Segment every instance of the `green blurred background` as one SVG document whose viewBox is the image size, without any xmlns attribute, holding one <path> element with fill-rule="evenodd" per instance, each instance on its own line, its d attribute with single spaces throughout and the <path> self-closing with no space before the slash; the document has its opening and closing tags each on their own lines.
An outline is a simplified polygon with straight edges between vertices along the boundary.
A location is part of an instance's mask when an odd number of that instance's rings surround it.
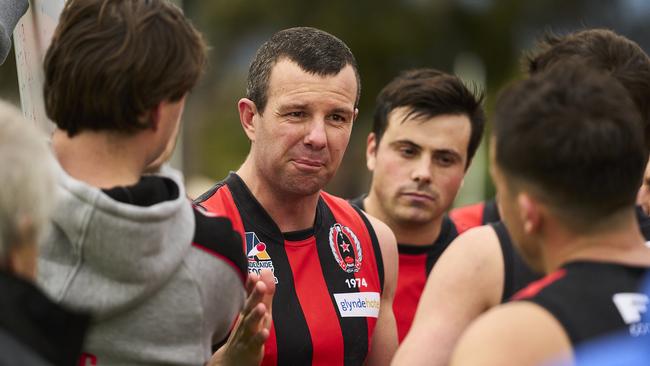
<svg viewBox="0 0 650 366">
<path fill-rule="evenodd" d="M 184 117 L 182 141 L 176 163 L 185 171 L 191 193 L 195 195 L 222 178 L 231 170 L 236 170 L 245 158 L 249 145 L 240 127 L 236 105 L 245 92 L 245 79 L 249 63 L 257 48 L 272 34 L 281 29 L 296 26 L 312 26 L 328 31 L 346 42 L 357 58 L 362 80 L 360 111 L 346 155 L 337 175 L 326 190 L 348 198 L 365 192 L 369 183 L 369 175 L 365 166 L 365 141 L 371 126 L 374 99 L 381 88 L 401 70 L 419 67 L 432 67 L 456 74 L 486 91 L 488 117 L 497 92 L 508 81 L 522 76 L 520 64 L 522 52 L 533 48 L 536 39 L 546 31 L 563 33 L 584 28 L 601 27 L 609 28 L 637 42 L 647 51 L 650 47 L 647 22 L 650 17 L 650 0 L 557 0 L 535 1 L 509 0 L 310 0 L 282 0 L 274 1 L 252 0 L 179 1 L 187 14 L 205 35 L 211 48 L 208 69 L 205 76 L 189 98 Z M 487 172 L 485 140 L 466 179 L 456 205 L 474 202 L 493 195 L 493 190 Z M 19 104 L 15 59 L 12 53 L 0 68 L 0 96 Z"/>
</svg>

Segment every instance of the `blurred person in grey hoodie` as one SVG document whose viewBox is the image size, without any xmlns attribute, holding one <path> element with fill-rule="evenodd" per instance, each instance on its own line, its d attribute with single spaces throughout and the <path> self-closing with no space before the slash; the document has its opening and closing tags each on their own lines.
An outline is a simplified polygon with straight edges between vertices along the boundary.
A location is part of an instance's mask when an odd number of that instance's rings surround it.
<svg viewBox="0 0 650 366">
<path fill-rule="evenodd" d="M 45 73 L 44 96 L 47 115 L 57 126 L 52 138 L 59 198 L 53 218 L 53 229 L 46 239 L 40 258 L 40 283 L 55 300 L 73 308 L 91 313 L 93 319 L 79 361 L 80 365 L 203 365 L 210 361 L 212 346 L 225 340 L 240 310 L 244 307 L 243 324 L 214 363 L 255 364 L 268 330 L 267 311 L 261 300 L 268 288 L 256 278 L 248 277 L 250 295 L 245 305 L 246 260 L 241 250 L 242 238 L 234 231 L 228 219 L 207 214 L 192 205 L 186 196 L 180 173 L 164 165 L 154 174 L 145 174 L 176 138 L 186 97 L 201 75 L 206 61 L 205 45 L 202 37 L 177 7 L 163 0 L 70 0 L 66 4 L 44 61 Z"/>
<path fill-rule="evenodd" d="M 74 313 L 51 301 L 35 286 L 37 267 L 38 242 L 44 230 L 54 205 L 52 160 L 48 150 L 45 137 L 24 119 L 17 108 L 0 100 L 0 178 L 1 183 L 0 194 L 0 366 L 19 366 L 74 365 L 80 352 L 88 320 L 86 315 Z"/>
</svg>

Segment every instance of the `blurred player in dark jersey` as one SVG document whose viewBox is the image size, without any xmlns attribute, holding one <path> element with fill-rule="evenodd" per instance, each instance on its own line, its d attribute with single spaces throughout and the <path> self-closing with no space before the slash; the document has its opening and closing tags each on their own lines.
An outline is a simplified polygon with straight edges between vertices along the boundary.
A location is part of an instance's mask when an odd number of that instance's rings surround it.
<svg viewBox="0 0 650 366">
<path fill-rule="evenodd" d="M 648 154 L 644 137 L 644 122 L 629 95 L 616 79 L 583 65 L 568 61 L 511 86 L 502 93 L 496 105 L 491 153 L 492 175 L 499 193 L 497 197 L 505 221 L 520 253 L 530 267 L 548 275 L 515 294 L 513 301 L 495 308 L 474 321 L 460 339 L 451 359 L 451 365 L 535 365 L 554 360 L 570 364 L 575 346 L 615 331 L 626 331 L 629 337 L 636 337 L 648 301 L 648 296 L 638 291 L 650 263 L 650 252 L 639 230 L 635 207 L 636 192 L 642 177 Z"/>
</svg>

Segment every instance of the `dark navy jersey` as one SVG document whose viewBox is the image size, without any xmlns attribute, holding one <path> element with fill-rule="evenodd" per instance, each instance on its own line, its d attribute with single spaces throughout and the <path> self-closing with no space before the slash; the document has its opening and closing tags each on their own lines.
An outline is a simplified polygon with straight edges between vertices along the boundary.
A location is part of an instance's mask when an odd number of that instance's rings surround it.
<svg viewBox="0 0 650 366">
<path fill-rule="evenodd" d="M 195 201 L 207 210 L 231 218 L 234 228 L 246 238 L 242 245 L 248 258 L 248 272 L 258 272 L 264 269 L 272 270 L 276 283 L 276 291 L 273 300 L 273 324 L 270 336 L 266 343 L 262 365 L 362 365 L 366 359 L 379 312 L 384 275 L 381 253 L 375 232 L 364 214 L 344 200 L 321 192 L 317 206 L 314 228 L 297 232 L 283 233 L 237 175 L 233 173 Z"/>
<path fill-rule="evenodd" d="M 544 308 L 558 320 L 566 332 L 574 346 L 591 339 L 620 330 L 625 330 L 628 336 L 633 337 L 644 335 L 650 330 L 650 323 L 641 321 L 648 305 L 648 295 L 638 292 L 647 271 L 645 267 L 630 266 L 613 263 L 584 261 L 576 261 L 564 265 L 560 269 L 533 283 L 515 295 L 512 300 L 523 300 L 532 302 Z"/>
<path fill-rule="evenodd" d="M 450 211 L 449 215 L 455 224 L 460 234 L 474 227 L 480 226 L 500 221 L 500 216 L 496 202 L 493 198 L 492 200 L 485 201 L 474 204 L 453 209 Z"/>
<path fill-rule="evenodd" d="M 504 283 L 502 297 L 502 302 L 506 302 L 516 293 L 532 282 L 537 280 L 543 277 L 543 275 L 532 270 L 526 263 L 514 246 L 509 234 L 503 222 L 499 221 L 490 225 L 495 232 L 499 242 L 504 263 Z"/>
<path fill-rule="evenodd" d="M 428 275 L 439 258 L 449 245 L 458 235 L 455 224 L 446 214 L 443 219 L 439 236 L 432 244 L 423 246 L 398 243 L 399 261 L 398 283 L 393 304 L 393 308 L 397 324 L 399 343 L 403 340 L 411 327 L 418 303 L 425 286 Z M 363 199 L 365 195 L 349 201 L 360 208 L 364 209 Z"/>
<path fill-rule="evenodd" d="M 505 272 L 504 273 L 504 286 L 502 302 L 504 302 L 511 298 L 516 292 L 525 287 L 530 283 L 542 277 L 542 275 L 532 270 L 525 262 L 514 245 L 505 225 L 502 221 L 491 224 L 497 235 L 503 256 Z M 637 207 L 637 217 L 642 235 L 646 240 L 650 240 L 650 218 L 644 214 L 640 207 Z"/>
</svg>

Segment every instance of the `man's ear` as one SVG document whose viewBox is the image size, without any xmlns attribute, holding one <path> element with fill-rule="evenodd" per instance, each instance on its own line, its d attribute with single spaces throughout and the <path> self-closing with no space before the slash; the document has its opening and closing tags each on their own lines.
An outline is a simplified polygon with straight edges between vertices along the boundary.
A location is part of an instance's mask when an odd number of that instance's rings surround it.
<svg viewBox="0 0 650 366">
<path fill-rule="evenodd" d="M 255 129 L 254 116 L 258 113 L 257 108 L 254 102 L 247 98 L 241 98 L 238 103 L 238 107 L 240 122 L 247 136 L 251 142 L 255 142 Z"/>
<path fill-rule="evenodd" d="M 376 164 L 377 142 L 375 133 L 371 132 L 367 138 L 367 146 L 366 151 L 367 167 L 370 172 L 374 171 Z"/>
<path fill-rule="evenodd" d="M 529 234 L 533 234 L 539 232 L 543 221 L 541 207 L 538 201 L 534 199 L 531 195 L 525 192 L 520 192 L 517 196 L 517 203 L 522 224 L 523 224 L 524 233 Z"/>
</svg>

